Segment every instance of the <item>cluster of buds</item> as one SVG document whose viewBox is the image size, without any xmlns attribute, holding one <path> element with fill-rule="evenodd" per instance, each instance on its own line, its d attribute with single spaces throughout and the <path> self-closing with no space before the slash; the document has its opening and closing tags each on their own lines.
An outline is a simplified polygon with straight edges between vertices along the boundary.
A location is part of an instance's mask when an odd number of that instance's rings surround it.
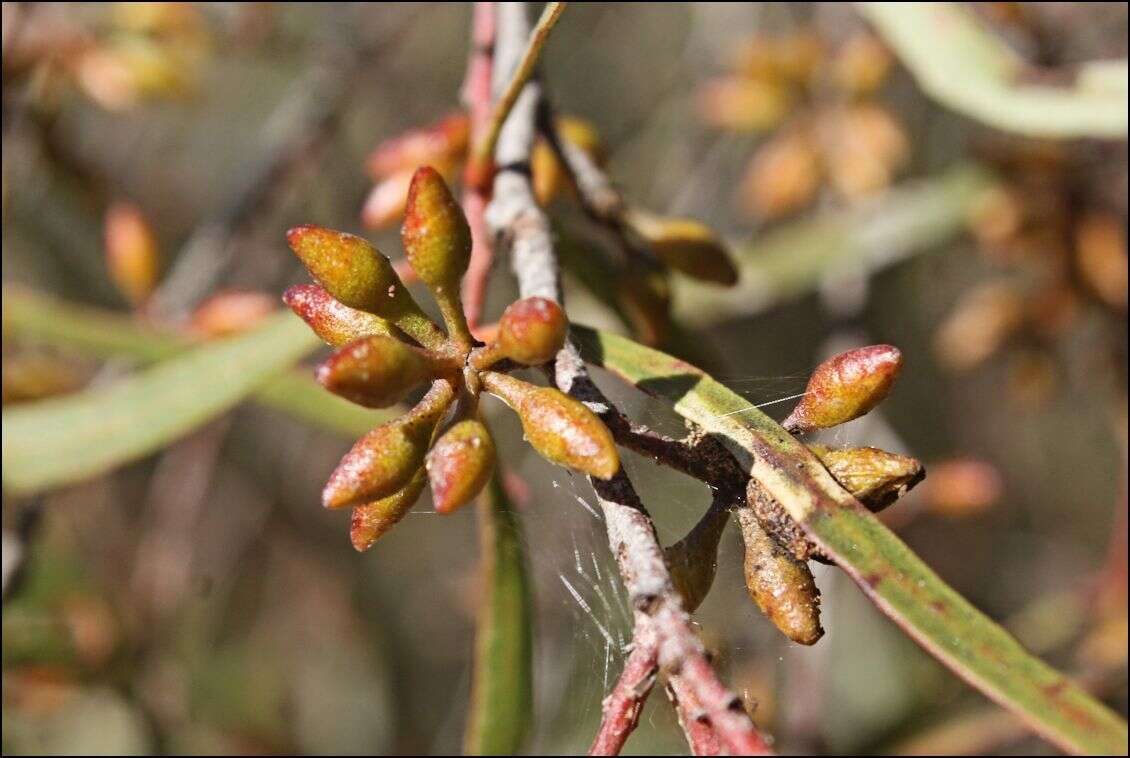
<svg viewBox="0 0 1130 758">
<path fill-rule="evenodd" d="M 738 519 L 745 544 L 745 578 L 750 597 L 789 639 L 802 644 L 813 644 L 823 635 L 819 614 L 819 593 L 807 563 L 808 559 L 827 560 L 776 500 L 751 479 L 747 494 L 748 508 L 739 509 Z M 804 396 L 782 424 L 788 431 L 799 434 L 842 425 L 867 413 L 887 396 L 902 367 L 902 354 L 891 345 L 874 345 L 838 354 L 819 365 L 810 377 Z M 887 508 L 924 478 L 924 467 L 916 459 L 870 447 L 836 449 L 812 443 L 809 448 L 839 484 L 873 513 Z"/>
<path fill-rule="evenodd" d="M 1014 141 L 986 145 L 986 156 L 1004 180 L 974 203 L 969 225 L 985 263 L 996 274 L 962 294 L 935 334 L 935 352 L 942 366 L 955 372 L 967 372 L 1008 349 L 1010 395 L 1026 405 L 1045 401 L 1054 389 L 1058 370 L 1053 356 L 1056 342 L 1075 332 L 1086 316 L 1100 313 L 1124 321 L 1127 307 L 1128 260 L 1124 211 L 1116 210 L 1118 187 L 1094 180 L 1087 170 L 1090 158 L 1078 148 L 1046 142 Z"/>
<path fill-rule="evenodd" d="M 810 205 L 826 178 L 836 195 L 849 201 L 871 195 L 887 187 L 908 156 L 908 141 L 900 122 L 875 99 L 893 67 L 891 54 L 879 40 L 865 31 L 855 34 L 830 51 L 817 34 L 805 30 L 751 40 L 738 53 L 730 74 L 706 82 L 699 94 L 699 110 L 704 121 L 715 128 L 745 132 L 774 132 L 751 157 L 739 194 L 739 206 L 759 219 L 773 220 Z"/>
<path fill-rule="evenodd" d="M 428 485 L 437 512 L 449 514 L 476 497 L 490 478 L 495 460 L 495 445 L 478 409 L 483 391 L 500 399 L 519 416 L 528 443 L 548 461 L 606 480 L 619 470 L 619 457 L 609 429 L 586 406 L 554 388 L 535 385 L 507 374 L 510 369 L 542 365 L 552 361 L 566 340 L 568 324 L 562 309 L 549 299 L 529 298 L 512 303 L 502 315 L 493 341 L 483 345 L 471 336 L 460 299 L 460 283 L 470 261 L 471 239 L 467 221 L 437 168 L 421 167 L 413 173 L 408 188 L 402 241 L 409 266 L 437 300 L 446 330 L 431 320 L 410 294 L 388 258 L 362 238 L 316 226 L 303 226 L 288 231 L 288 243 L 318 284 L 290 287 L 283 299 L 335 352 L 317 368 L 316 378 L 328 390 L 366 407 L 384 408 L 396 405 L 424 384 L 429 388 L 408 412 L 377 427 L 356 442 L 331 475 L 322 494 L 327 508 L 353 507 L 351 538 L 356 549 L 365 550 L 405 515 Z"/>
<path fill-rule="evenodd" d="M 27 15 L 13 50 L 5 52 L 5 68 L 37 75 L 39 82 L 57 90 L 60 84 L 74 85 L 92 100 L 108 110 L 123 110 L 149 99 L 182 97 L 192 92 L 195 73 L 212 45 L 201 8 L 191 3 L 122 3 L 111 3 L 106 7 L 81 9 L 85 13 L 74 15 L 49 4 L 18 11 Z"/>
</svg>

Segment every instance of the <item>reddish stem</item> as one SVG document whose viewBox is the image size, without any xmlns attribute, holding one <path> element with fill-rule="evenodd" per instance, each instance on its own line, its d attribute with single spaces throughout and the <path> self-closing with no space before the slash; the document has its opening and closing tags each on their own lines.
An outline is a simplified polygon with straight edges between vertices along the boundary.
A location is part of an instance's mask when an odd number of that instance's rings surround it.
<svg viewBox="0 0 1130 758">
<path fill-rule="evenodd" d="M 693 754 L 713 756 L 724 754 L 717 733 L 709 721 L 700 702 L 682 677 L 673 675 L 668 681 L 669 694 L 676 707 L 679 721 Z"/>
<path fill-rule="evenodd" d="M 589 755 L 609 756 L 617 755 L 636 726 L 645 701 L 653 686 L 658 669 L 658 649 L 653 638 L 646 641 L 637 640 L 621 674 L 614 687 L 602 703 L 602 721 L 589 751 Z"/>
<path fill-rule="evenodd" d="M 467 322 L 472 330 L 476 329 L 482 314 L 493 257 L 493 251 L 484 216 L 489 197 L 490 183 L 477 176 L 475 161 L 469 160 L 465 170 L 462 203 L 470 228 L 472 240 L 472 250 L 469 267 L 464 279 L 462 295 Z M 493 49 L 495 34 L 494 2 L 476 2 L 473 9 L 472 30 L 472 45 L 463 92 L 470 114 L 470 145 L 476 145 L 490 127 L 493 106 L 492 88 Z"/>
</svg>

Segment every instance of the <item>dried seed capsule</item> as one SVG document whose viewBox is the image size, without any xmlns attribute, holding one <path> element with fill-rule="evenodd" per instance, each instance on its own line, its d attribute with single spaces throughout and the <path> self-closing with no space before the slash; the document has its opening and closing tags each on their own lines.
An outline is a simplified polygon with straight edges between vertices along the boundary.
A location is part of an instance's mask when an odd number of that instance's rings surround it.
<svg viewBox="0 0 1130 758">
<path fill-rule="evenodd" d="M 424 351 L 406 344 L 395 338 L 381 335 L 373 335 L 356 340 L 340 348 L 317 368 L 316 379 L 328 390 L 358 404 L 375 408 L 389 407 L 400 401 L 414 388 L 439 372 L 440 366 Z"/>
<path fill-rule="evenodd" d="M 348 307 L 362 310 L 387 318 L 416 340 L 429 347 L 441 344 L 446 337 L 421 311 L 395 272 L 390 260 L 363 238 L 313 225 L 303 225 L 287 231 L 288 243 L 310 272 L 333 297 Z"/>
<path fill-rule="evenodd" d="M 721 241 L 708 227 L 692 219 L 661 217 L 636 209 L 629 209 L 626 214 L 626 221 L 633 230 L 646 241 L 657 257 L 667 265 L 693 278 L 725 285 L 733 285 L 738 280 L 738 273 Z"/>
<path fill-rule="evenodd" d="M 874 345 L 844 352 L 825 361 L 816 368 L 807 385 L 805 395 L 782 425 L 791 432 L 801 432 L 831 427 L 848 422 L 867 413 L 887 396 L 902 367 L 901 351 L 890 345 Z"/>
<path fill-rule="evenodd" d="M 527 440 L 539 454 L 553 463 L 578 470 L 591 476 L 606 480 L 612 478 L 620 467 L 618 453 L 610 431 L 598 417 L 583 404 L 556 389 L 536 386 L 503 374 L 487 371 L 482 374 L 483 386 L 510 406 L 519 416 Z"/>
<path fill-rule="evenodd" d="M 416 170 L 409 189 L 405 219 L 401 232 L 401 239 L 409 262 L 422 281 L 432 289 L 456 292 L 469 263 L 471 248 L 470 230 L 465 216 L 440 174 L 433 167 L 425 166 Z"/>
<path fill-rule="evenodd" d="M 323 491 L 323 504 L 329 508 L 338 508 L 387 497 L 405 485 L 422 464 L 436 425 L 454 398 L 454 390 L 448 381 L 438 380 L 412 411 L 402 417 L 383 424 L 362 437 L 344 457 L 331 475 Z"/>
<path fill-rule="evenodd" d="M 158 245 L 152 229 L 139 208 L 132 203 L 118 202 L 110 206 L 106 214 L 104 225 L 106 260 L 111 279 L 132 305 L 138 305 L 150 295 L 158 279 Z"/>
<path fill-rule="evenodd" d="M 820 594 L 808 566 L 795 558 L 779 546 L 760 525 L 759 521 L 749 508 L 738 508 L 737 515 L 745 547 L 744 574 L 749 595 L 767 617 L 791 640 L 800 644 L 811 645 L 818 641 L 824 632 L 820 624 L 819 610 Z"/>
<path fill-rule="evenodd" d="M 482 422 L 475 419 L 466 419 L 454 425 L 439 438 L 427 457 L 427 470 L 433 495 L 435 510 L 440 513 L 450 513 L 472 500 L 488 482 L 495 462 L 495 447 L 488 429 Z"/>
<path fill-rule="evenodd" d="M 925 477 L 925 471 L 920 461 L 873 447 L 834 449 L 811 444 L 810 449 L 840 484 L 872 512 L 879 512 L 895 502 Z"/>
<path fill-rule="evenodd" d="M 360 552 L 367 550 L 385 533 L 389 530 L 407 514 L 422 492 L 427 480 L 424 470 L 420 468 L 404 487 L 383 499 L 357 506 L 353 510 L 351 518 L 350 537 L 353 547 Z"/>
<path fill-rule="evenodd" d="M 500 319 L 496 342 L 503 355 L 521 364 L 530 366 L 543 364 L 553 359 L 563 346 L 567 335 L 568 323 L 564 313 L 558 304 L 546 298 L 530 297 L 515 302 L 506 308 Z"/>
<path fill-rule="evenodd" d="M 297 315 L 301 317 L 322 340 L 331 345 L 337 347 L 362 337 L 377 334 L 392 336 L 394 332 L 388 321 L 376 315 L 345 306 L 334 298 L 324 289 L 317 285 L 296 285 L 286 290 L 282 299 Z"/>
</svg>

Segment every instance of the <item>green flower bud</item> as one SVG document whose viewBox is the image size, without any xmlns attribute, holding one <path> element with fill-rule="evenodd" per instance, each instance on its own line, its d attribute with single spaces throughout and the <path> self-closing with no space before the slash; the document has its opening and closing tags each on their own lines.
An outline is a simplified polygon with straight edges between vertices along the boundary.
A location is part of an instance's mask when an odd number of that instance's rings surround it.
<svg viewBox="0 0 1130 758">
<path fill-rule="evenodd" d="M 459 283 L 469 264 L 472 243 L 469 226 L 464 214 L 439 173 L 428 165 L 417 169 L 411 181 L 401 239 L 409 262 L 422 281 L 434 290 L 457 291 Z"/>
<path fill-rule="evenodd" d="M 451 513 L 473 499 L 488 482 L 495 462 L 495 446 L 486 425 L 475 419 L 466 419 L 454 425 L 441 436 L 428 454 L 426 465 L 433 495 L 435 510 L 440 513 Z"/>
<path fill-rule="evenodd" d="M 540 365 L 553 359 L 563 346 L 567 335 L 568 322 L 564 313 L 557 303 L 542 297 L 530 297 L 512 303 L 504 312 L 500 320 L 496 341 L 503 355 L 523 365 Z"/>
<path fill-rule="evenodd" d="M 536 386 L 503 374 L 488 371 L 482 374 L 483 387 L 506 403 L 518 414 L 527 440 L 539 454 L 555 464 L 578 470 L 588 475 L 607 480 L 612 478 L 620 468 L 618 453 L 611 433 L 601 420 L 583 404 L 556 389 Z"/>
<path fill-rule="evenodd" d="M 351 516 L 350 535 L 351 543 L 357 551 L 362 552 L 368 549 L 407 514 L 418 498 L 424 487 L 427 479 L 424 470 L 420 469 L 412 477 L 406 485 L 387 497 L 354 508 Z"/>
</svg>

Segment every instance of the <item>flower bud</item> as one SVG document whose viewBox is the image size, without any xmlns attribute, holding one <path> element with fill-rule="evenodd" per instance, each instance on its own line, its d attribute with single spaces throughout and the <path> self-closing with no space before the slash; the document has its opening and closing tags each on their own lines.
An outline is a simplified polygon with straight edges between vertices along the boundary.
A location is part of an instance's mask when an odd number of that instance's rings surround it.
<svg viewBox="0 0 1130 758">
<path fill-rule="evenodd" d="M 433 495 L 435 510 L 440 513 L 451 513 L 473 499 L 488 482 L 495 462 L 495 446 L 486 425 L 475 419 L 466 419 L 454 425 L 441 436 L 428 454 L 426 465 Z"/>
<path fill-rule="evenodd" d="M 110 276 L 113 282 L 132 305 L 137 306 L 151 294 L 158 278 L 158 246 L 154 233 L 140 209 L 132 203 L 120 202 L 112 204 L 107 211 L 104 224 L 106 259 Z"/>
<path fill-rule="evenodd" d="M 833 449 L 812 444 L 809 448 L 840 484 L 872 512 L 879 512 L 895 502 L 926 477 L 924 468 L 919 460 L 871 447 Z"/>
<path fill-rule="evenodd" d="M 769 130 L 781 122 L 790 109 L 792 99 L 787 88 L 779 82 L 763 79 L 728 76 L 713 79 L 700 88 L 698 95 L 698 110 L 703 120 L 712 127 L 729 130 L 758 132 Z"/>
<path fill-rule="evenodd" d="M 626 219 L 631 228 L 644 239 L 655 254 L 663 263 L 693 278 L 724 285 L 733 285 L 738 280 L 738 273 L 730 259 L 724 245 L 708 227 L 692 219 L 660 217 L 643 211 L 632 209 L 627 214 Z"/>
<path fill-rule="evenodd" d="M 737 513 L 741 533 L 745 544 L 744 574 L 748 592 L 751 598 L 780 631 L 793 641 L 805 645 L 815 644 L 823 635 L 819 614 L 820 594 L 807 564 L 795 558 L 779 546 L 760 525 L 756 517 L 749 508 L 738 508 Z"/>
<path fill-rule="evenodd" d="M 503 374 L 487 371 L 482 374 L 483 385 L 487 390 L 507 403 L 519 416 L 527 440 L 539 454 L 555 464 L 578 470 L 588 475 L 607 480 L 612 478 L 620 468 L 618 453 L 611 433 L 601 420 L 583 404 L 556 389 L 536 386 Z"/>
<path fill-rule="evenodd" d="M 515 302 L 506 308 L 499 322 L 496 341 L 503 355 L 520 364 L 529 366 L 540 365 L 553 359 L 563 346 L 567 335 L 568 323 L 564 313 L 558 304 L 546 298 L 530 297 Z"/>
<path fill-rule="evenodd" d="M 445 339 L 443 332 L 424 315 L 395 272 L 389 259 L 360 237 L 314 225 L 303 225 L 287 231 L 288 243 L 314 277 L 335 298 L 344 305 L 387 318 L 412 338 L 429 347 L 442 343 Z"/>
<path fill-rule="evenodd" d="M 334 298 L 324 289 L 317 285 L 296 285 L 288 289 L 284 294 L 283 300 L 296 314 L 302 318 L 321 339 L 332 346 L 337 347 L 362 337 L 377 334 L 392 336 L 393 332 L 387 320 L 372 314 L 345 306 Z"/>
<path fill-rule="evenodd" d="M 378 334 L 358 339 L 340 348 L 317 368 L 316 378 L 326 389 L 355 403 L 371 408 L 385 408 L 397 403 L 414 388 L 437 374 L 437 366 L 428 354 L 393 337 Z"/>
<path fill-rule="evenodd" d="M 901 369 L 903 357 L 898 349 L 889 345 L 875 345 L 848 351 L 832 357 L 818 366 L 810 378 L 804 396 L 782 425 L 791 432 L 801 432 L 831 427 L 848 422 L 867 413 L 886 397 Z"/>
<path fill-rule="evenodd" d="M 670 289 L 665 272 L 656 268 L 648 268 L 640 264 L 630 265 L 618 277 L 615 288 L 617 304 L 636 338 L 647 345 L 660 345 L 666 340 L 670 330 Z"/>
<path fill-rule="evenodd" d="M 554 198 L 566 183 L 566 172 L 551 145 L 544 139 L 539 139 L 534 145 L 531 155 L 531 167 L 532 183 L 536 200 L 540 205 L 545 206 Z M 572 116 L 559 116 L 555 123 L 558 136 L 578 147 L 591 157 L 598 166 L 604 164 L 606 157 L 603 142 L 596 128 L 591 122 Z"/>
<path fill-rule="evenodd" d="M 401 239 L 409 262 L 424 283 L 434 290 L 457 291 L 460 281 L 468 266 L 472 246 L 469 226 L 465 216 L 440 174 L 428 165 L 416 169 L 409 187 L 405 219 L 401 232 Z"/>
<path fill-rule="evenodd" d="M 932 463 L 930 478 L 924 487 L 927 506 L 932 513 L 944 517 L 959 518 L 982 513 L 994 505 L 1001 497 L 1004 487 L 1002 476 L 994 466 L 986 461 L 970 458 L 953 458 Z"/>
<path fill-rule="evenodd" d="M 424 470 L 420 469 L 412 477 L 406 485 L 389 496 L 354 508 L 351 516 L 350 537 L 353 547 L 360 552 L 367 550 L 385 533 L 389 530 L 407 514 L 422 492 L 427 480 Z"/>
<path fill-rule="evenodd" d="M 402 218 L 406 208 L 408 192 L 414 172 L 410 169 L 404 169 L 378 181 L 369 192 L 363 204 L 361 212 L 361 222 L 367 229 L 382 229 L 390 226 Z"/>
<path fill-rule="evenodd" d="M 433 124 L 409 130 L 396 137 L 382 141 L 368 158 L 366 166 L 373 179 L 380 179 L 405 170 L 410 172 L 418 166 L 437 163 L 448 164 L 463 158 L 468 148 L 470 125 L 468 114 L 455 111 Z"/>
<path fill-rule="evenodd" d="M 329 508 L 338 508 L 387 497 L 405 485 L 423 463 L 435 426 L 454 398 L 454 390 L 447 381 L 440 380 L 434 383 L 431 389 L 414 409 L 404 416 L 381 425 L 361 438 L 343 458 L 332 474 L 323 491 L 323 504 Z"/>
<path fill-rule="evenodd" d="M 244 331 L 253 327 L 263 318 L 276 309 L 277 301 L 267 293 L 248 291 L 225 291 L 212 296 L 195 309 L 191 317 L 191 328 L 196 333 L 210 338 L 230 336 Z"/>
<path fill-rule="evenodd" d="M 808 204 L 815 196 L 821 181 L 821 166 L 819 154 L 810 136 L 803 132 L 786 132 L 769 140 L 757 149 L 746 170 L 741 185 L 741 202 L 748 212 L 762 219 L 773 220 L 789 214 Z"/>
<path fill-rule="evenodd" d="M 938 327 L 934 341 L 934 350 L 939 362 L 952 371 L 959 372 L 971 370 L 992 356 L 1008 338 L 1024 324 L 1025 298 L 1013 283 L 1008 281 L 990 281 L 978 285 L 964 294 L 959 302 Z"/>
</svg>

